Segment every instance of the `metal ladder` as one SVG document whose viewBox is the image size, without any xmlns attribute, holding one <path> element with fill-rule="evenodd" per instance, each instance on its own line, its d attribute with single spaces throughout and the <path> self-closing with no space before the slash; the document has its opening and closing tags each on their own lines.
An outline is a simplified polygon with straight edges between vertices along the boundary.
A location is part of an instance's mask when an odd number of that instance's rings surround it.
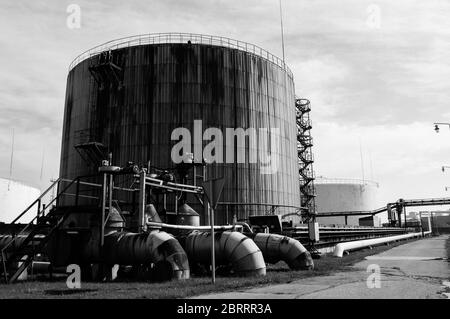
<svg viewBox="0 0 450 319">
<path fill-rule="evenodd" d="M 310 131 L 312 127 L 311 121 L 309 115 L 311 109 L 309 100 L 297 98 L 295 102 L 297 131 L 297 151 L 298 159 L 300 184 L 302 215 L 305 221 L 310 221 L 314 219 L 315 211 L 315 198 L 314 175 L 313 166 L 314 160 L 312 151 L 313 141 Z"/>
</svg>

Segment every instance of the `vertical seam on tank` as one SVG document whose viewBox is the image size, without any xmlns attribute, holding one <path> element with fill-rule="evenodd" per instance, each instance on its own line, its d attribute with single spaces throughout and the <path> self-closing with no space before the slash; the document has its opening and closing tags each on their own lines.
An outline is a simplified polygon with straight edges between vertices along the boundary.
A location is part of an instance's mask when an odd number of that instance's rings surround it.
<svg viewBox="0 0 450 319">
<path fill-rule="evenodd" d="M 237 123 L 237 91 L 236 82 L 238 69 L 237 68 L 238 61 L 237 60 L 239 52 L 237 49 L 232 56 L 234 61 L 233 66 L 233 72 L 234 76 L 233 80 L 234 84 L 233 92 L 234 98 L 234 129 L 236 129 Z M 234 184 L 233 186 L 234 190 L 235 202 L 238 202 L 238 193 L 239 193 L 237 188 L 238 182 L 237 177 L 238 179 L 237 164 L 237 148 L 234 142 L 234 135 L 233 137 L 233 150 L 234 156 L 233 160 L 235 162 L 230 165 L 234 166 L 234 168 L 233 172 L 234 178 Z M 237 207 L 233 205 L 233 213 L 238 219 Z"/>
<path fill-rule="evenodd" d="M 151 82 L 150 89 L 151 97 L 149 93 L 150 105 L 151 108 L 150 113 L 150 119 L 149 119 L 152 124 L 150 127 L 149 142 L 150 146 L 149 149 L 148 154 L 147 154 L 149 158 L 146 160 L 152 160 L 153 154 L 153 131 L 154 127 L 153 123 L 154 113 L 154 95 L 153 97 L 154 91 L 154 65 L 153 60 L 154 58 L 156 47 L 152 46 L 149 46 L 151 53 L 150 57 L 152 58 L 152 61 L 149 61 L 149 68 L 151 72 L 150 74 L 150 78 Z"/>
<path fill-rule="evenodd" d="M 267 108 L 268 122 L 269 128 L 268 132 L 270 133 L 268 141 L 270 144 L 271 150 L 272 152 L 271 133 L 270 128 L 272 128 L 271 123 L 270 104 L 267 99 Z M 273 199 L 274 193 L 274 180 L 272 174 L 265 174 L 270 176 L 270 185 L 271 190 L 269 193 L 271 198 L 268 200 L 273 203 L 274 201 L 274 197 Z M 265 61 L 267 62 L 264 63 L 266 71 L 266 75 L 268 72 L 269 62 Z M 278 198 L 277 202 L 279 201 L 278 194 L 278 185 L 276 185 L 277 190 L 277 194 L 276 197 Z M 267 93 L 268 91 L 268 81 L 266 81 L 267 85 Z M 272 163 L 269 164 L 272 165 Z"/>
</svg>

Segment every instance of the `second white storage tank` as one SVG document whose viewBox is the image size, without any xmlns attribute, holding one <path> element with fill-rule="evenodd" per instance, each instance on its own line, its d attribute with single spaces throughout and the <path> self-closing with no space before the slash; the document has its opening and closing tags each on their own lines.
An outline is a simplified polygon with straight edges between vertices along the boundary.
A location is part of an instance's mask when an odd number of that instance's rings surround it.
<svg viewBox="0 0 450 319">
<path fill-rule="evenodd" d="M 378 208 L 377 192 L 379 187 L 378 183 L 372 181 L 347 179 L 337 179 L 318 177 L 315 184 L 316 190 L 316 206 L 317 214 L 333 212 L 345 212 L 350 211 L 354 212 L 361 211 L 369 211 Z M 348 225 L 359 226 L 359 218 L 365 216 L 357 215 L 348 217 L 346 222 L 344 216 L 331 217 L 317 217 L 318 224 L 329 225 Z"/>
</svg>

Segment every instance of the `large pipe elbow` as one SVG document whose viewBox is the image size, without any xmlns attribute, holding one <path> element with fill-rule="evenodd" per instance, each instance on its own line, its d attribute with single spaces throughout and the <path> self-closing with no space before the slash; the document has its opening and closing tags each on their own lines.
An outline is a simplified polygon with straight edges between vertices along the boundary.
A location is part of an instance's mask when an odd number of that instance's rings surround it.
<svg viewBox="0 0 450 319">
<path fill-rule="evenodd" d="M 18 236 L 14 238 L 12 235 L 8 234 L 0 234 L 0 250 L 4 249 L 5 247 L 9 245 L 9 249 L 12 250 L 16 249 L 18 247 L 23 243 L 27 236 L 23 235 Z M 13 243 L 12 241 L 15 239 L 15 240 Z"/>
<path fill-rule="evenodd" d="M 157 231 L 153 231 L 149 233 L 142 233 L 116 232 L 110 234 L 105 237 L 105 259 L 108 263 L 126 265 L 155 263 L 154 269 L 159 280 L 182 279 L 188 279 L 190 276 L 189 263 L 185 252 L 179 242 L 172 236 L 165 232 Z"/>
<path fill-rule="evenodd" d="M 276 234 L 258 233 L 254 234 L 245 234 L 253 239 L 253 240 L 261 251 L 267 263 L 278 263 L 280 260 L 286 262 L 291 269 L 296 270 L 309 270 L 314 268 L 314 262 L 308 250 L 297 240 L 289 237 Z"/>
<path fill-rule="evenodd" d="M 0 250 L 2 250 L 6 247 L 8 247 L 5 251 L 12 252 L 16 250 L 23 245 L 23 243 L 27 240 L 28 234 L 24 235 L 18 235 L 14 236 L 10 234 L 0 234 Z M 31 240 L 28 244 L 30 246 L 35 245 L 36 241 Z M 38 235 L 40 236 L 36 236 L 36 238 L 39 238 L 43 236 Z"/>
<path fill-rule="evenodd" d="M 224 231 L 226 232 L 219 232 L 215 234 L 215 251 L 216 263 L 224 265 L 231 264 L 234 271 L 240 275 L 249 276 L 266 275 L 266 268 L 264 258 L 259 248 L 251 239 L 239 232 Z M 190 260 L 201 263 L 209 263 L 211 259 L 211 233 L 207 232 L 191 232 L 185 239 L 185 248 Z"/>
</svg>

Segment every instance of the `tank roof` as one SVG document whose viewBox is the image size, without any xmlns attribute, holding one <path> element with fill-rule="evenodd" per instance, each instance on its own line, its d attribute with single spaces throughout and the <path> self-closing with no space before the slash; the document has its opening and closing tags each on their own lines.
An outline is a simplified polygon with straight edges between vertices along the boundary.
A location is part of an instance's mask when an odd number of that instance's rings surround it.
<svg viewBox="0 0 450 319">
<path fill-rule="evenodd" d="M 269 60 L 283 69 L 292 77 L 292 73 L 283 60 L 258 46 L 245 42 L 229 38 L 218 36 L 200 34 L 186 33 L 151 33 L 120 38 L 103 43 L 84 52 L 77 56 L 69 65 L 69 71 L 83 61 L 102 52 L 141 45 L 158 44 L 184 44 L 188 43 L 208 45 L 224 47 L 240 50 L 263 58 Z"/>
<path fill-rule="evenodd" d="M 315 184 L 317 185 L 326 184 L 338 184 L 359 185 L 369 185 L 377 187 L 379 187 L 379 183 L 374 181 L 368 180 L 356 179 L 336 178 L 329 178 L 321 176 L 317 176 L 315 180 Z"/>
</svg>

